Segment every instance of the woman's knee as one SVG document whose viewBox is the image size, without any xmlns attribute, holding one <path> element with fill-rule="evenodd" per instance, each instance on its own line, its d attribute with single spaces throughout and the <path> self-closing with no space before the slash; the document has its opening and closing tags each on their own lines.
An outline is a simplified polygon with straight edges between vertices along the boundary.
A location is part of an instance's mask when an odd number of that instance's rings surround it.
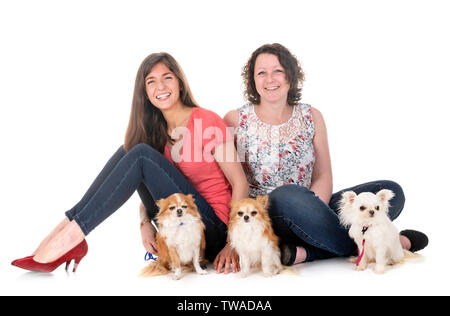
<svg viewBox="0 0 450 316">
<path fill-rule="evenodd" d="M 129 150 L 128 154 L 136 154 L 142 156 L 151 157 L 152 155 L 159 154 L 160 156 L 160 153 L 154 149 L 154 148 L 149 145 L 145 143 L 138 143 Z"/>
<path fill-rule="evenodd" d="M 289 184 L 278 187 L 272 191 L 269 195 L 269 212 L 271 216 L 287 216 L 294 211 L 297 214 L 304 214 L 311 210 L 310 204 L 316 198 L 313 192 L 306 188 L 298 185 L 293 184 Z"/>
<path fill-rule="evenodd" d="M 286 184 L 288 185 L 283 185 L 274 189 L 270 194 L 269 192 L 269 197 L 272 201 L 272 199 L 277 200 L 281 200 L 287 197 L 289 197 L 293 195 L 303 194 L 311 191 L 305 187 L 300 186 L 295 184 Z"/>
</svg>

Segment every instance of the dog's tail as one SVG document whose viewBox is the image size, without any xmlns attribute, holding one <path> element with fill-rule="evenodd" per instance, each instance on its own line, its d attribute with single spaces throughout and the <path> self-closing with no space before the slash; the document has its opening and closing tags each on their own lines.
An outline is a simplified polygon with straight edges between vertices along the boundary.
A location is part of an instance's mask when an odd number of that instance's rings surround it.
<svg viewBox="0 0 450 316">
<path fill-rule="evenodd" d="M 411 259 L 416 259 L 421 258 L 423 257 L 419 254 L 410 252 L 410 251 L 403 249 L 403 258 L 402 262 L 404 262 Z"/>
<path fill-rule="evenodd" d="M 139 276 L 140 277 L 150 277 L 168 274 L 170 271 L 169 269 L 157 261 L 155 261 L 150 263 L 140 271 Z"/>
<path fill-rule="evenodd" d="M 299 271 L 295 268 L 292 266 L 286 266 L 282 265 L 282 270 L 281 268 L 280 274 L 295 275 L 297 276 L 300 275 Z"/>
</svg>

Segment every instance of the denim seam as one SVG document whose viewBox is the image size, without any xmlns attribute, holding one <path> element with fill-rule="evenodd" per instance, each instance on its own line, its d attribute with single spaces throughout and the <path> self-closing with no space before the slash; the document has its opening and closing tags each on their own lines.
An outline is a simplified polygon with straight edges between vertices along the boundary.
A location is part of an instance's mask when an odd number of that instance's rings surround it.
<svg viewBox="0 0 450 316">
<path fill-rule="evenodd" d="M 68 221 L 72 221 L 73 219 L 73 217 L 71 213 L 69 212 L 71 211 L 66 211 L 65 213 L 66 217 L 70 220 Z"/>
<path fill-rule="evenodd" d="M 151 159 L 144 156 L 139 156 L 141 157 L 145 160 L 147 160 L 152 163 L 158 168 L 163 171 L 166 176 L 170 179 L 172 183 L 177 189 L 177 190 L 181 192 L 182 191 L 179 186 L 178 186 L 176 181 L 166 172 L 164 168 L 162 168 Z"/>
<path fill-rule="evenodd" d="M 136 164 L 139 160 L 140 156 L 139 156 L 134 163 L 130 166 L 125 174 L 122 178 L 118 185 L 116 185 L 116 186 L 112 192 L 108 197 L 109 198 L 105 199 L 99 208 L 101 210 L 104 208 L 105 204 L 109 202 L 114 195 L 118 187 L 122 184 L 124 180 L 128 175 L 131 171 L 131 170 Z M 84 211 L 82 209 L 76 216 L 79 220 L 78 214 L 79 214 Z M 75 219 L 75 216 L 74 217 Z M 78 224 L 78 221 L 77 222 Z M 84 227 L 84 224 L 83 225 Z M 85 228 L 86 230 L 86 227 Z"/>
<path fill-rule="evenodd" d="M 78 216 L 79 215 L 75 215 L 74 217 L 73 215 L 73 220 L 77 223 L 85 236 L 86 236 L 90 233 L 89 232 L 87 228 L 83 222 L 82 222 Z"/>
</svg>

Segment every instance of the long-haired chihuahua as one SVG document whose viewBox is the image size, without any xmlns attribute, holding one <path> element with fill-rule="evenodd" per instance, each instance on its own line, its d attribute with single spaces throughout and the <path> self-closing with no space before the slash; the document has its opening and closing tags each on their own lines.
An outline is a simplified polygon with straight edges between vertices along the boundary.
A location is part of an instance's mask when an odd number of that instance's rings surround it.
<svg viewBox="0 0 450 316">
<path fill-rule="evenodd" d="M 389 200 L 394 197 L 394 192 L 384 189 L 375 194 L 368 192 L 363 192 L 357 195 L 354 191 L 348 191 L 343 193 L 340 205 L 339 215 L 341 223 L 345 226 L 350 227 L 349 232 L 349 236 L 354 240 L 358 247 L 359 255 L 356 261 L 356 270 L 365 270 L 370 262 L 376 261 L 375 273 L 384 273 L 386 264 L 393 264 L 400 263 L 407 251 L 403 250 L 401 245 L 398 231 L 391 221 L 388 215 L 389 204 Z"/>
<path fill-rule="evenodd" d="M 158 259 L 150 264 L 142 270 L 140 276 L 153 276 L 167 274 L 171 271 L 174 273 L 173 278 L 177 280 L 182 277 L 182 268 L 188 268 L 192 271 L 192 266 L 198 274 L 207 274 L 207 271 L 200 268 L 200 263 L 203 259 L 205 246 L 204 228 L 205 228 L 192 195 L 186 195 L 179 193 L 175 193 L 165 199 L 161 199 L 156 203 L 160 210 L 156 218 L 158 225 L 158 231 L 156 235 L 156 239 L 158 251 Z"/>
<path fill-rule="evenodd" d="M 249 198 L 231 202 L 231 209 L 228 235 L 231 246 L 235 249 L 239 256 L 241 269 L 240 276 L 247 277 L 252 266 L 261 266 L 264 276 L 273 276 L 279 273 L 283 270 L 280 259 L 280 251 L 278 245 L 278 237 L 274 234 L 271 221 L 267 211 L 268 205 L 268 195 L 263 196 L 257 196 L 255 200 Z"/>
</svg>

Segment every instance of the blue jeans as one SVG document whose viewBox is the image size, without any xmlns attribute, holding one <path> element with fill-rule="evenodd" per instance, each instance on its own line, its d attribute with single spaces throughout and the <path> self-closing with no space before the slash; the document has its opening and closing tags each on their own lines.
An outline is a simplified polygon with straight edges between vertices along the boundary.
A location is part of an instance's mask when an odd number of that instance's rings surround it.
<svg viewBox="0 0 450 316">
<path fill-rule="evenodd" d="M 281 186 L 272 191 L 269 195 L 269 214 L 272 220 L 275 233 L 280 237 L 282 243 L 288 243 L 304 247 L 307 253 L 306 262 L 340 256 L 348 256 L 357 254 L 357 246 L 348 234 L 348 230 L 340 224 L 337 212 L 342 193 L 351 190 L 358 194 L 362 192 L 369 192 L 376 193 L 382 189 L 390 189 L 395 193 L 395 197 L 390 201 L 389 215 L 392 221 L 398 217 L 403 208 L 405 200 L 402 188 L 396 183 L 391 181 L 382 180 L 363 184 L 342 190 L 332 195 L 328 206 L 307 188 L 292 184 Z"/>
<path fill-rule="evenodd" d="M 156 216 L 158 209 L 154 201 L 165 198 L 174 193 L 192 194 L 194 198 L 205 225 L 205 234 L 206 244 L 205 255 L 206 259 L 212 261 L 220 250 L 222 250 L 226 242 L 227 226 L 218 218 L 213 209 L 178 169 L 173 165 L 160 153 L 147 144 L 138 144 L 126 153 L 122 145 L 109 160 L 83 197 L 74 207 L 65 213 L 69 220 L 75 220 L 86 236 L 103 221 L 123 205 L 133 194 L 137 190 L 147 210 L 149 218 L 152 219 Z"/>
</svg>

